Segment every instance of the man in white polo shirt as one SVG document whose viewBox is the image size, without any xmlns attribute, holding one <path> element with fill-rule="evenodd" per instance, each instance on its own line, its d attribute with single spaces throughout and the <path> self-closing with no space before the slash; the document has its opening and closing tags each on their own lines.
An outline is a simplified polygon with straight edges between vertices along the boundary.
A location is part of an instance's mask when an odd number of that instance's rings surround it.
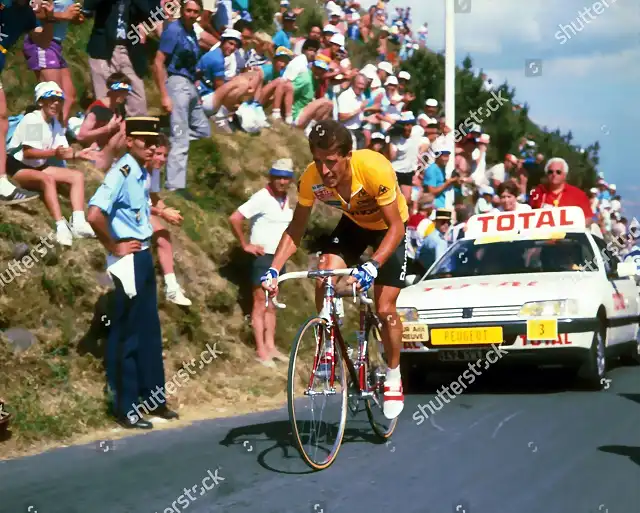
<svg viewBox="0 0 640 513">
<path fill-rule="evenodd" d="M 365 140 L 362 129 L 364 118 L 364 112 L 369 103 L 364 94 L 367 84 L 367 79 L 363 75 L 359 74 L 352 80 L 352 86 L 338 97 L 338 111 L 339 121 L 351 132 L 354 143 L 353 149 L 363 149 L 365 146 Z"/>
<path fill-rule="evenodd" d="M 260 279 L 272 265 L 273 257 L 282 235 L 292 219 L 293 213 L 289 203 L 288 190 L 294 176 L 292 159 L 281 159 L 274 163 L 269 173 L 269 184 L 254 194 L 229 217 L 233 232 L 240 243 L 244 251 L 256 257 L 251 274 L 253 294 L 252 323 L 257 351 L 257 361 L 268 367 L 275 367 L 274 358 L 281 361 L 289 361 L 275 348 L 276 313 L 272 303 L 265 307 L 265 296 Z M 245 220 L 250 220 L 251 224 L 249 242 L 246 241 L 243 224 Z M 283 268 L 281 274 L 287 271 Z"/>
</svg>

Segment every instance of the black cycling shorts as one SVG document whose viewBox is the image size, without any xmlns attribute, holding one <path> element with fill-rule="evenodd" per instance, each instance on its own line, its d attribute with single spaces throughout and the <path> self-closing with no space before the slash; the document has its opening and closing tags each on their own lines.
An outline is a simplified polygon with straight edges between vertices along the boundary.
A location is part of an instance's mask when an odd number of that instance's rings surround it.
<svg viewBox="0 0 640 513">
<path fill-rule="evenodd" d="M 413 184 L 413 179 L 414 173 L 410 172 L 406 172 L 400 173 L 396 172 L 396 174 L 397 180 L 399 185 L 410 186 L 414 185 Z"/>
<path fill-rule="evenodd" d="M 320 248 L 321 254 L 333 254 L 341 257 L 350 268 L 360 265 L 360 258 L 369 246 L 377 250 L 388 230 L 370 230 L 361 227 L 347 217 L 343 215 L 327 241 Z M 374 284 L 388 286 L 403 289 L 405 285 L 405 280 L 407 273 L 407 247 L 409 243 L 409 239 L 405 229 L 405 236 L 389 259 L 380 268 Z"/>
</svg>

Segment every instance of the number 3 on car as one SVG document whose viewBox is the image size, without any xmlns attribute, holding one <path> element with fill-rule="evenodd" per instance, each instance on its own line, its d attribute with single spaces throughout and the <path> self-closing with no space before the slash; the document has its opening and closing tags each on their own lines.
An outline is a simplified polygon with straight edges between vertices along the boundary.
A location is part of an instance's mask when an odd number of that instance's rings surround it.
<svg viewBox="0 0 640 513">
<path fill-rule="evenodd" d="M 557 319 L 547 319 L 543 320 L 539 319 L 529 319 L 527 322 L 527 339 L 532 340 L 551 340 L 555 341 L 558 337 L 558 326 Z"/>
</svg>

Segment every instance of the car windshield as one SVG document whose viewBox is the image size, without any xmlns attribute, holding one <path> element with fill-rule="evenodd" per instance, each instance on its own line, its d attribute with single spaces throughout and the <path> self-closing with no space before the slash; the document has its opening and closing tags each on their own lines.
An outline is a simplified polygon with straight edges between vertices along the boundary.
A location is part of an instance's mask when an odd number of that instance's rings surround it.
<svg viewBox="0 0 640 513">
<path fill-rule="evenodd" d="M 582 233 L 570 233 L 561 238 L 534 240 L 529 239 L 484 243 L 475 240 L 467 239 L 458 241 L 436 264 L 424 279 L 510 274 L 519 274 L 579 271 L 592 262 L 585 270 L 597 269 L 594 253 L 587 237 Z"/>
</svg>

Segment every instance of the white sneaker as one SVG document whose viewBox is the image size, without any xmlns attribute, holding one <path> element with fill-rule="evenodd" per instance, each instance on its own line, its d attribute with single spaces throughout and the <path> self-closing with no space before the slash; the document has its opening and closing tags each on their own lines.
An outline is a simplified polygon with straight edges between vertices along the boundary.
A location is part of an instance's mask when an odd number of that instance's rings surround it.
<svg viewBox="0 0 640 513">
<path fill-rule="evenodd" d="M 165 297 L 169 301 L 181 306 L 191 306 L 192 302 L 184 295 L 184 291 L 179 287 L 176 289 L 166 289 Z"/>
<path fill-rule="evenodd" d="M 73 237 L 72 233 L 66 225 L 63 227 L 58 227 L 56 233 L 56 240 L 60 245 L 72 247 Z"/>
<path fill-rule="evenodd" d="M 91 226 L 88 222 L 84 221 L 83 223 L 73 224 L 71 226 L 71 231 L 74 238 L 96 238 L 95 233 Z"/>
</svg>

